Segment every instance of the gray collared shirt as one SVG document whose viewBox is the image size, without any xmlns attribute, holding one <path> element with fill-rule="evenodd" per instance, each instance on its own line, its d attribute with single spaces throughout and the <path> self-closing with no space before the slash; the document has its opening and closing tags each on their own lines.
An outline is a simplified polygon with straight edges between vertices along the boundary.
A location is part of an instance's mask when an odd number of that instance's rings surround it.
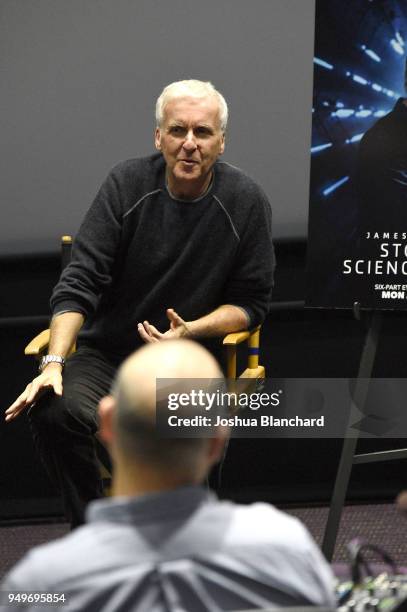
<svg viewBox="0 0 407 612">
<path fill-rule="evenodd" d="M 64 593 L 69 603 L 52 609 L 106 612 L 126 611 L 167 612 L 198 612 L 300 605 L 320 605 L 334 607 L 333 578 L 329 567 L 310 535 L 299 521 L 262 502 L 245 506 L 219 500 L 200 487 L 190 486 L 171 491 L 131 498 L 116 498 L 91 502 L 87 514 L 87 524 L 61 539 L 33 549 L 6 577 L 1 589 L 42 592 Z"/>
</svg>

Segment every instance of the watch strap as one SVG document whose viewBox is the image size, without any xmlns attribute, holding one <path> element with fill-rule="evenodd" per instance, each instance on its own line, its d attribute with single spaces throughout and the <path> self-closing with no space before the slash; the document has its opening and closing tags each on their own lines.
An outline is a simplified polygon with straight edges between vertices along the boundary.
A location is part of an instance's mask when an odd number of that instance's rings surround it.
<svg viewBox="0 0 407 612">
<path fill-rule="evenodd" d="M 59 355 L 50 354 L 46 354 L 48 355 L 43 356 L 40 362 L 39 367 L 39 371 L 42 372 L 46 366 L 50 363 L 59 363 L 64 369 L 65 362 L 65 358 Z"/>
</svg>

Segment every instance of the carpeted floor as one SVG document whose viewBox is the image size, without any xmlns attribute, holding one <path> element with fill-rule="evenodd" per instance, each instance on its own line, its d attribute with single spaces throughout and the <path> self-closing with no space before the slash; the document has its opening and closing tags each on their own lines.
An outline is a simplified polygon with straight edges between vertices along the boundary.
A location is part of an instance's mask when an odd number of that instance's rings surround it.
<svg viewBox="0 0 407 612">
<path fill-rule="evenodd" d="M 354 505 L 346 506 L 343 512 L 334 555 L 334 562 L 344 562 L 348 560 L 346 546 L 349 541 L 357 537 L 384 548 L 398 565 L 407 566 L 407 519 L 398 512 L 394 504 L 378 504 Z M 313 508 L 298 508 L 285 510 L 300 519 L 308 528 L 317 542 L 321 545 L 328 513 L 328 507 L 317 507 Z"/>
<path fill-rule="evenodd" d="M 369 542 L 383 547 L 393 558 L 398 565 L 407 566 L 407 519 L 399 514 L 393 504 L 370 504 L 347 506 L 344 510 L 334 558 L 334 562 L 343 562 L 347 560 L 346 549 L 347 542 L 355 537 L 364 538 Z M 0 577 L 25 554 L 32 547 L 49 541 L 62 536 L 68 532 L 68 525 L 64 523 L 41 524 L 0 527 Z M 308 528 L 318 543 L 321 543 L 328 511 L 327 507 L 313 507 L 311 508 L 291 508 L 286 511 L 302 520 Z"/>
<path fill-rule="evenodd" d="M 34 524 L 14 526 L 6 526 L 0 527 L 0 576 L 2 576 L 27 552 L 33 547 L 50 541 L 60 537 L 69 532 L 69 525 L 65 523 L 53 523 L 49 524 Z"/>
</svg>

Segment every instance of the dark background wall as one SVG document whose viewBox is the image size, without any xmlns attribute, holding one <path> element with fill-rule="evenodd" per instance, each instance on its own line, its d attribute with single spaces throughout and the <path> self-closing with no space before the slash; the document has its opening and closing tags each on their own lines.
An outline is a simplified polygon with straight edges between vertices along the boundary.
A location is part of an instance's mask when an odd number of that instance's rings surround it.
<svg viewBox="0 0 407 612">
<path fill-rule="evenodd" d="M 226 159 L 246 169 L 263 185 L 273 204 L 278 262 L 275 293 L 276 308 L 263 327 L 262 358 L 269 376 L 356 376 L 364 330 L 348 311 L 306 311 L 300 306 L 304 296 L 311 103 L 314 2 L 310 0 L 215 0 L 183 2 L 179 0 L 86 0 L 38 0 L 33 4 L 3 0 L 0 10 L 0 63 L 3 81 L 0 149 L 3 161 L 0 188 L 2 219 L 0 226 L 0 266 L 1 272 L 0 333 L 1 411 L 13 401 L 33 375 L 36 366 L 22 355 L 26 342 L 47 324 L 49 294 L 59 275 L 58 240 L 62 233 L 74 233 L 98 186 L 109 168 L 120 159 L 152 152 L 153 102 L 164 85 L 173 80 L 190 76 L 212 80 L 230 101 L 231 118 Z M 244 440 L 232 442 L 223 470 L 222 493 L 246 500 L 261 498 L 281 502 L 328 500 L 342 443 L 334 440 Z M 22 417 L 7 426 L 0 420 L 0 518 L 59 513 L 57 498 L 33 449 L 26 419 Z M 389 497 L 405 485 L 403 464 L 394 462 L 385 465 L 355 468 L 350 493 L 353 498 Z M 380 376 L 404 376 L 404 366 L 397 357 L 402 349 L 403 317 L 387 317 L 376 368 Z M 296 304 L 279 308 L 280 302 L 300 302 Z"/>
<path fill-rule="evenodd" d="M 306 243 L 302 241 L 278 241 L 276 247 L 279 264 L 276 277 L 275 308 L 263 326 L 261 360 L 266 367 L 268 376 L 329 377 L 354 377 L 357 372 L 365 330 L 365 324 L 355 321 L 349 311 L 306 310 L 301 306 L 304 293 Z M 341 440 L 251 440 L 232 440 L 223 470 L 221 494 L 245 501 L 260 499 L 281 503 L 308 503 L 327 502 L 331 493 L 341 447 Z M 37 254 L 29 256 L 12 256 L 1 260 L 2 278 L 8 290 L 2 303 L 0 321 L 2 409 L 12 402 L 35 372 L 35 364 L 21 353 L 30 338 L 46 326 L 47 319 L 48 297 L 59 273 L 59 254 L 43 255 Z M 22 416 L 7 426 L 0 420 L 0 519 L 59 514 L 61 510 L 58 500 L 34 451 L 26 419 Z M 349 494 L 352 500 L 392 499 L 398 491 L 406 486 L 406 465 L 403 461 L 354 467 Z M 400 356 L 404 350 L 403 330 L 405 326 L 404 315 L 386 313 L 374 374 L 382 377 L 405 376 L 405 365 Z M 365 451 L 404 446 L 404 441 L 376 441 L 361 442 L 361 450 Z"/>
</svg>

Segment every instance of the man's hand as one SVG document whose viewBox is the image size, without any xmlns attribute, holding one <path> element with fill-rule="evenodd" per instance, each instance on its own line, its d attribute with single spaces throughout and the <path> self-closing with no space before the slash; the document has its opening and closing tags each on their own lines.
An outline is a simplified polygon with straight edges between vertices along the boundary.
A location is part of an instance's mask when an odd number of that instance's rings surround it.
<svg viewBox="0 0 407 612">
<path fill-rule="evenodd" d="M 46 366 L 43 372 L 30 383 L 29 383 L 24 391 L 10 407 L 6 410 L 5 415 L 6 423 L 17 417 L 22 411 L 33 405 L 46 390 L 53 389 L 55 394 L 61 396 L 63 391 L 62 382 L 62 368 L 60 364 L 55 363 L 51 363 Z"/>
<path fill-rule="evenodd" d="M 212 312 L 198 319 L 186 322 L 172 309 L 167 309 L 167 316 L 170 322 L 170 329 L 163 333 L 159 332 L 156 327 L 152 325 L 147 321 L 138 324 L 138 331 L 142 339 L 146 342 L 156 342 L 170 339 L 189 338 L 221 337 L 227 334 L 248 329 L 249 323 L 249 317 L 243 308 L 233 305 L 226 304 L 220 306 Z"/>
<path fill-rule="evenodd" d="M 56 395 L 61 396 L 63 391 L 62 384 L 62 366 L 56 362 L 51 362 L 44 368 L 43 372 L 32 381 L 18 398 L 5 412 L 5 420 L 10 421 L 16 417 L 24 410 L 34 404 L 39 397 L 46 391 L 52 388 Z M 69 355 L 72 347 L 75 343 L 78 333 L 84 321 L 84 315 L 75 311 L 68 311 L 55 314 L 52 319 L 50 329 L 50 340 L 48 349 L 48 353 L 54 355 L 58 355 L 65 358 Z"/>
<path fill-rule="evenodd" d="M 190 336 L 188 325 L 173 309 L 167 309 L 166 313 L 170 323 L 170 328 L 165 333 L 161 333 L 158 329 L 147 321 L 138 324 L 138 332 L 141 337 L 146 343 L 157 342 L 173 339 L 186 338 Z"/>
</svg>

